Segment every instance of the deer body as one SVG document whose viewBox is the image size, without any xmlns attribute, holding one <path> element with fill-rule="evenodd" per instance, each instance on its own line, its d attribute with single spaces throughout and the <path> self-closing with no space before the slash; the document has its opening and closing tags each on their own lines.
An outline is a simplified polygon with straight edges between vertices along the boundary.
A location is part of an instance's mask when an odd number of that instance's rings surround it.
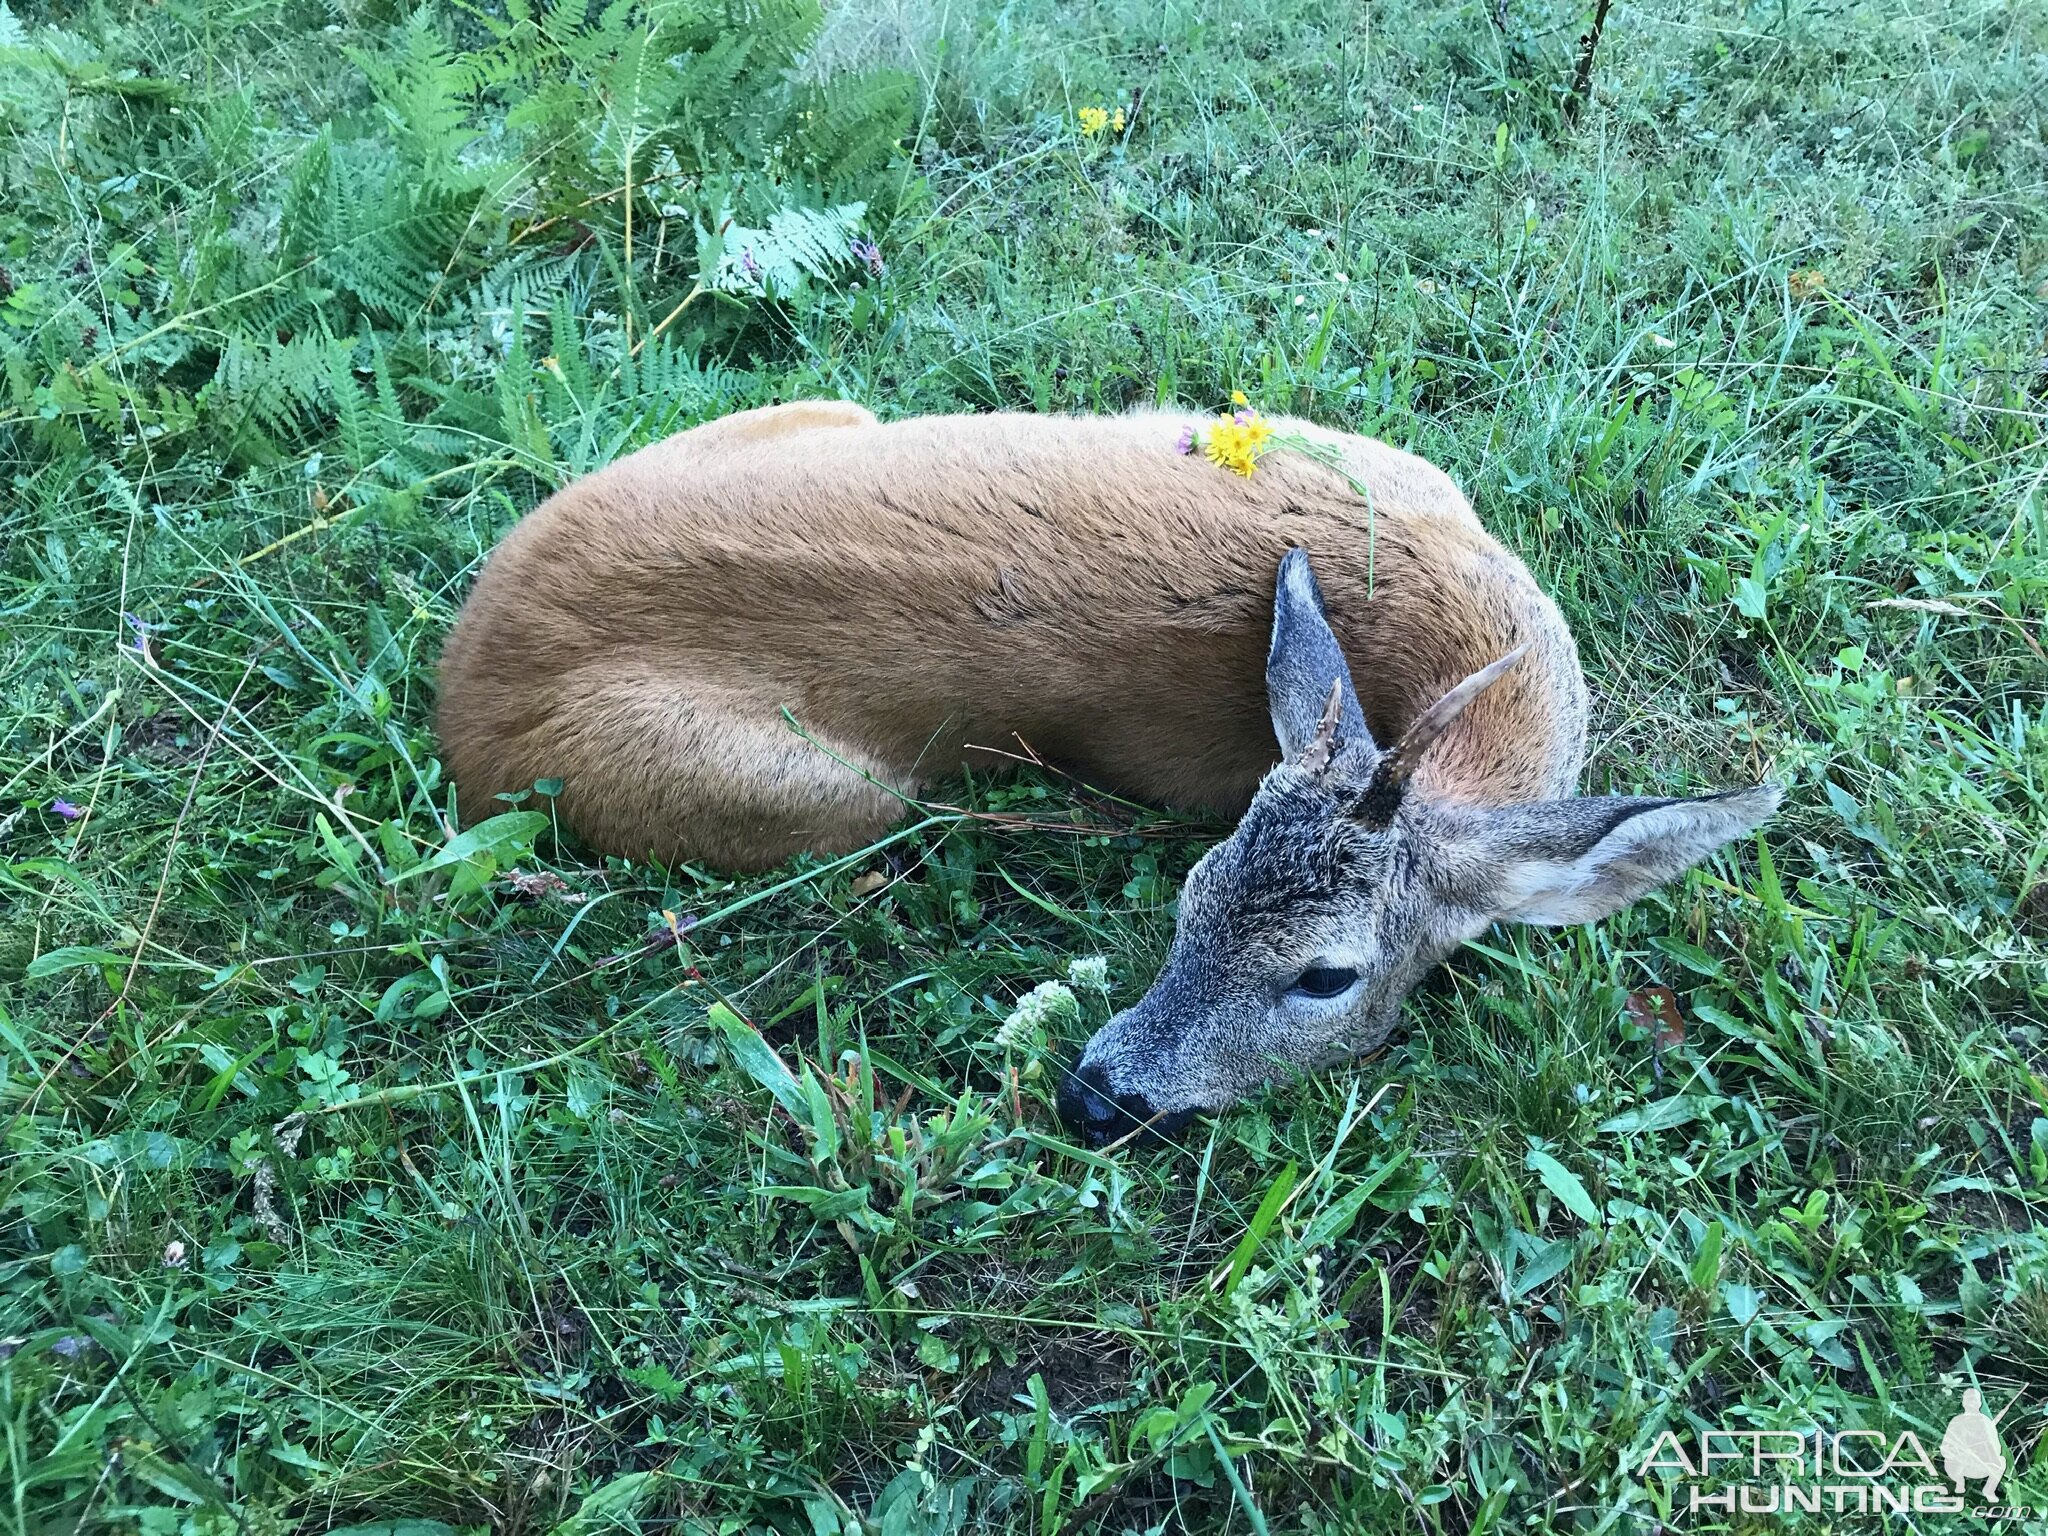
<svg viewBox="0 0 2048 1536">
<path fill-rule="evenodd" d="M 861 774 L 908 794 L 1019 742 L 1088 783 L 1152 803 L 1240 814 L 1276 755 L 1264 679 L 1274 566 L 1290 546 L 1310 549 L 1375 732 L 1395 732 L 1453 682 L 1526 642 L 1536 658 L 1472 710 L 1427 764 L 1428 785 L 1453 800 L 1499 804 L 1568 792 L 1582 765 L 1587 700 L 1569 628 L 1525 568 L 1486 533 L 1451 480 L 1423 461 L 1378 442 L 1286 424 L 1342 444 L 1351 472 L 1373 490 L 1370 508 L 1334 471 L 1297 455 L 1273 454 L 1248 481 L 1173 448 L 1186 419 L 1157 413 L 1104 419 L 995 415 L 924 418 L 884 426 L 851 404 L 799 403 L 728 417 L 659 442 L 568 486 L 523 520 L 489 559 L 443 655 L 440 733 L 466 818 L 490 814 L 494 795 L 561 778 L 560 814 L 603 852 L 753 870 L 801 852 L 858 849 L 903 816 L 902 801 Z"/>
<path fill-rule="evenodd" d="M 885 425 L 851 404 L 799 403 L 739 414 L 671 437 L 568 486 L 519 524 L 487 563 L 443 654 L 440 733 L 466 818 L 489 814 L 493 796 L 560 778 L 559 814 L 604 852 L 758 870 L 802 851 L 847 852 L 879 838 L 926 784 L 1019 742 L 1088 783 L 1144 800 L 1240 815 L 1238 828 L 1190 871 L 1167 964 L 1143 998 L 1099 1030 L 1058 1092 L 1061 1117 L 1096 1143 L 1227 1104 L 1263 1082 L 1379 1045 L 1419 976 L 1496 921 L 1582 923 L 1618 909 L 1767 818 L 1780 798 L 1771 785 L 1694 799 L 1570 796 L 1584 758 L 1587 696 L 1570 630 L 1524 566 L 1491 538 L 1444 474 L 1386 444 L 1278 422 L 1337 446 L 1364 499 L 1336 471 L 1301 454 L 1272 453 L 1248 480 L 1173 449 L 1189 417 L 942 416 Z"/>
</svg>

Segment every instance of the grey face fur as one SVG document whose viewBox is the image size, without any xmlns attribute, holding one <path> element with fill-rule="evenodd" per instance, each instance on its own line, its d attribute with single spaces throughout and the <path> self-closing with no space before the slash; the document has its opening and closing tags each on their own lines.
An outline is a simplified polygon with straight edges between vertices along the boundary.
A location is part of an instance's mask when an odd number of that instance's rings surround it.
<svg viewBox="0 0 2048 1536">
<path fill-rule="evenodd" d="M 1701 798 L 1593 797 L 1484 808 L 1436 804 L 1403 786 L 1427 743 L 1500 669 L 1474 676 L 1389 750 L 1373 742 L 1304 553 L 1296 549 L 1281 563 L 1267 675 L 1269 702 L 1284 761 L 1268 775 L 1234 835 L 1204 855 L 1187 878 L 1170 956 L 1150 991 L 1096 1034 L 1059 1092 L 1060 1112 L 1071 1128 L 1100 1145 L 1145 1125 L 1170 1134 L 1200 1110 L 1224 1107 L 1263 1084 L 1376 1048 L 1393 1028 L 1402 999 L 1426 971 L 1497 920 L 1566 924 L 1594 920 L 1621 908 L 1768 818 L 1781 798 L 1773 784 Z"/>
</svg>

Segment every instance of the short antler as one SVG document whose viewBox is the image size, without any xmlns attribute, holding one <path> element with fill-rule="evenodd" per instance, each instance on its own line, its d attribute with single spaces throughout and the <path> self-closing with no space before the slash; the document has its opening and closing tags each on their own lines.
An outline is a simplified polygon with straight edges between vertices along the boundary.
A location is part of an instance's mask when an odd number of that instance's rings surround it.
<svg viewBox="0 0 2048 1536">
<path fill-rule="evenodd" d="M 1341 712 L 1343 678 L 1332 682 L 1331 690 L 1314 735 L 1297 760 L 1299 766 L 1314 775 L 1319 775 L 1330 766 L 1338 747 L 1337 728 Z"/>
<path fill-rule="evenodd" d="M 1398 810 L 1406 784 L 1430 746 L 1467 706 L 1521 660 L 1529 647 L 1526 642 L 1463 680 L 1416 717 L 1396 744 L 1379 758 L 1369 783 L 1352 807 L 1351 816 L 1369 827 L 1387 827 Z"/>
</svg>

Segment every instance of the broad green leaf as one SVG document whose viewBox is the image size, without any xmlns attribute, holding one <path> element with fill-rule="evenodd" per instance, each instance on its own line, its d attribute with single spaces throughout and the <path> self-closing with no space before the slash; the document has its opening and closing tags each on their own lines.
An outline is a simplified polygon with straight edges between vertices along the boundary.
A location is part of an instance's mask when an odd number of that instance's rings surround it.
<svg viewBox="0 0 2048 1536">
<path fill-rule="evenodd" d="M 1598 1227 L 1603 1223 L 1600 1210 L 1578 1177 L 1551 1155 L 1538 1149 L 1531 1149 L 1525 1161 L 1527 1168 L 1537 1174 L 1546 1188 L 1568 1209 L 1589 1225 Z"/>
<path fill-rule="evenodd" d="M 734 1013 L 724 1003 L 713 1003 L 708 1010 L 709 1021 L 723 1035 L 736 1063 L 750 1076 L 769 1090 L 783 1109 L 802 1125 L 809 1122 L 809 1101 L 800 1083 L 756 1029 Z"/>
<path fill-rule="evenodd" d="M 36 980 L 74 968 L 93 966 L 127 967 L 133 957 L 90 946 L 73 946 L 52 950 L 38 957 L 24 969 L 23 980 Z"/>
<path fill-rule="evenodd" d="M 870 1189 L 867 1185 L 845 1190 L 828 1190 L 820 1186 L 760 1186 L 755 1192 L 766 1197 L 791 1199 L 805 1205 L 813 1214 L 825 1219 L 849 1217 L 867 1213 L 870 1201 Z"/>
<path fill-rule="evenodd" d="M 609 1085 L 602 1075 L 588 1068 L 577 1067 L 571 1069 L 566 1078 L 565 1091 L 566 1104 L 571 1114 L 581 1120 L 587 1120 L 603 1106 Z"/>
<path fill-rule="evenodd" d="M 1575 1239 L 1565 1238 L 1546 1243 L 1534 1258 L 1515 1272 L 1512 1287 L 1513 1295 L 1518 1299 L 1560 1274 L 1570 1263 L 1577 1250 Z"/>
<path fill-rule="evenodd" d="M 1723 1223 L 1716 1219 L 1708 1225 L 1690 1270 L 1689 1277 L 1695 1289 L 1708 1292 L 1719 1278 L 1725 1234 Z"/>
<path fill-rule="evenodd" d="M 640 1528 L 636 1517 L 652 1497 L 659 1473 L 642 1470 L 614 1478 L 586 1496 L 574 1514 L 551 1529 L 550 1536 L 601 1536 L 610 1532 L 637 1532 Z"/>
<path fill-rule="evenodd" d="M 1410 1155 L 1403 1153 L 1393 1157 L 1372 1172 L 1359 1184 L 1316 1215 L 1301 1232 L 1301 1247 L 1311 1251 L 1335 1241 L 1349 1231 L 1366 1202 L 1394 1174 L 1406 1165 Z"/>
<path fill-rule="evenodd" d="M 821 1166 L 836 1160 L 839 1149 L 838 1125 L 834 1107 L 823 1082 L 807 1068 L 802 1075 L 801 1084 L 807 1103 L 806 1122 L 813 1136 L 813 1159 Z"/>
<path fill-rule="evenodd" d="M 1722 1286 L 1722 1297 L 1730 1316 L 1740 1325 L 1746 1326 L 1755 1319 L 1761 1309 L 1763 1298 L 1759 1291 L 1747 1285 L 1736 1283 L 1729 1283 Z"/>
<path fill-rule="evenodd" d="M 1670 1129 L 1711 1115 L 1714 1108 L 1726 1102 L 1724 1098 L 1708 1095 L 1677 1095 L 1644 1104 L 1602 1121 L 1596 1129 L 1603 1134 L 1633 1134 Z"/>
<path fill-rule="evenodd" d="M 416 866 L 392 875 L 393 884 L 421 874 L 482 857 L 492 857 L 512 847 L 530 844 L 549 824 L 549 818 L 540 812 L 505 812 L 487 819 L 459 833 L 433 855 Z"/>
<path fill-rule="evenodd" d="M 1234 1291 L 1297 1181 L 1298 1165 L 1290 1160 L 1284 1167 L 1266 1194 L 1233 1254 L 1221 1294 L 1226 1298 Z"/>
<path fill-rule="evenodd" d="M 1726 979 L 1726 966 L 1704 949 L 1683 940 L 1666 936 L 1654 936 L 1651 940 L 1653 947 L 1700 975 L 1715 979 Z"/>
</svg>

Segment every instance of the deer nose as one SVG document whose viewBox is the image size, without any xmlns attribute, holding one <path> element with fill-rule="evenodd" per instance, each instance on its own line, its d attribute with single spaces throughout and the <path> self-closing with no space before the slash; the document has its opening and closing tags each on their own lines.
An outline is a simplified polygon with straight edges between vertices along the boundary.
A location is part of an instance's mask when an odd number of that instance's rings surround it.
<svg viewBox="0 0 2048 1536">
<path fill-rule="evenodd" d="M 1098 1064 L 1081 1064 L 1063 1076 L 1056 1097 L 1056 1111 L 1066 1128 L 1092 1146 L 1100 1146 L 1137 1128 L 1151 1116 L 1142 1095 L 1117 1095 L 1110 1086 L 1106 1071 Z"/>
<path fill-rule="evenodd" d="M 1091 1147 L 1100 1147 L 1146 1127 L 1160 1139 L 1176 1135 L 1194 1118 L 1191 1110 L 1160 1114 L 1141 1092 L 1117 1093 L 1111 1088 L 1106 1071 L 1098 1064 L 1082 1064 L 1066 1074 L 1056 1095 L 1056 1109 L 1065 1127 Z"/>
</svg>

